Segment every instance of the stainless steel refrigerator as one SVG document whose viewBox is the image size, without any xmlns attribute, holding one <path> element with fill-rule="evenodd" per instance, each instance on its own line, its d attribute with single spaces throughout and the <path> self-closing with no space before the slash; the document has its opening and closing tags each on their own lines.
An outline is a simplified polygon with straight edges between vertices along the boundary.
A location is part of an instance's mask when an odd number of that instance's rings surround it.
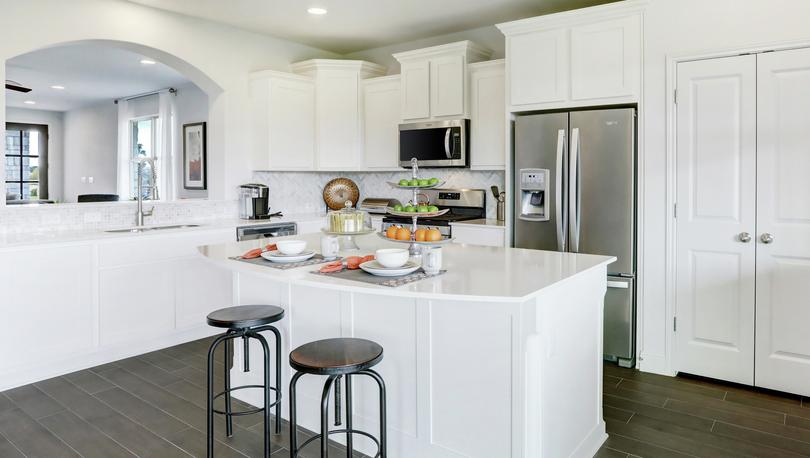
<svg viewBox="0 0 810 458">
<path fill-rule="evenodd" d="M 604 333 L 604 357 L 629 368 L 635 364 L 636 191 L 636 112 L 634 108 L 613 109 L 599 109 L 517 116 L 514 125 L 514 182 L 513 243 L 514 247 L 608 255 L 616 256 L 618 260 L 608 266 L 608 288 L 605 300 Z"/>
</svg>

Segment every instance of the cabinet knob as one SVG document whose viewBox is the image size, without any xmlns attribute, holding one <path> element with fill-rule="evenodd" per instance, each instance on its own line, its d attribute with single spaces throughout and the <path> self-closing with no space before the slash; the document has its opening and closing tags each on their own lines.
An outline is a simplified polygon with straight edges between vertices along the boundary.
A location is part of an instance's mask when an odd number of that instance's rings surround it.
<svg viewBox="0 0 810 458">
<path fill-rule="evenodd" d="M 772 234 L 768 233 L 763 233 L 760 238 L 761 242 L 765 244 L 769 244 L 773 242 L 774 238 Z"/>
<path fill-rule="evenodd" d="M 752 240 L 751 235 L 747 232 L 741 232 L 738 236 L 738 240 L 743 243 L 748 243 Z"/>
</svg>

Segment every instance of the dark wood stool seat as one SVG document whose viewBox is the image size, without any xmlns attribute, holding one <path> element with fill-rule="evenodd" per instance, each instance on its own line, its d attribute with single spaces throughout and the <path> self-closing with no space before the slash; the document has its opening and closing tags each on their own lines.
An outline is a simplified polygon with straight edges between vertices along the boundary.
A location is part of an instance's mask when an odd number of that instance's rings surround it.
<svg viewBox="0 0 810 458">
<path fill-rule="evenodd" d="M 303 345 L 290 352 L 290 366 L 297 371 L 317 375 L 339 375 L 355 373 L 371 368 L 381 361 L 383 357 L 383 348 L 378 344 L 370 340 L 355 338 L 333 338 L 311 342 Z"/>
<path fill-rule="evenodd" d="M 214 327 L 233 329 L 238 329 L 251 328 L 265 325 L 279 321 L 284 317 L 284 309 L 271 305 L 243 305 L 219 309 L 212 312 L 207 316 L 207 324 Z"/>
<path fill-rule="evenodd" d="M 353 439 L 354 435 L 361 435 L 372 441 L 378 447 L 374 458 L 387 458 L 387 436 L 385 383 L 382 377 L 371 368 L 379 363 L 383 358 L 383 347 L 370 340 L 355 338 L 332 338 L 311 342 L 300 346 L 291 352 L 289 358 L 291 367 L 296 370 L 290 382 L 290 458 L 299 458 L 302 449 L 314 441 L 320 441 L 320 458 L 328 458 L 329 451 L 328 444 L 330 434 L 346 434 L 346 458 L 354 457 Z M 298 380 L 306 374 L 328 376 L 323 388 L 320 406 L 320 433 L 310 437 L 298 446 L 296 392 Z M 353 427 L 353 379 L 358 376 L 367 376 L 375 381 L 379 390 L 379 422 L 380 428 L 378 437 Z M 345 428 L 330 431 L 328 423 L 329 417 L 328 408 L 330 392 L 334 393 L 335 411 L 335 426 L 341 426 L 343 417 L 341 383 L 344 378 L 346 386 L 345 395 Z"/>
</svg>

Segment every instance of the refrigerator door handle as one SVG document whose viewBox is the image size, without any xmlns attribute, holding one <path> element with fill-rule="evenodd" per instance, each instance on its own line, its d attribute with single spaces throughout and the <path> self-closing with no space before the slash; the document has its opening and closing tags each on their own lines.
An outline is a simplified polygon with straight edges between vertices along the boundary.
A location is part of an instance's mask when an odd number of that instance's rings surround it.
<svg viewBox="0 0 810 458">
<path fill-rule="evenodd" d="M 569 167 L 569 190 L 568 197 L 569 219 L 571 227 L 571 252 L 579 252 L 580 213 L 580 166 L 579 162 L 580 150 L 580 137 L 579 128 L 573 128 L 571 141 Z"/>
<path fill-rule="evenodd" d="M 558 133 L 556 157 L 555 184 L 555 215 L 558 251 L 566 251 L 567 217 L 564 205 L 563 195 L 564 157 L 566 142 L 565 136 L 566 132 L 565 129 L 559 129 Z"/>
</svg>

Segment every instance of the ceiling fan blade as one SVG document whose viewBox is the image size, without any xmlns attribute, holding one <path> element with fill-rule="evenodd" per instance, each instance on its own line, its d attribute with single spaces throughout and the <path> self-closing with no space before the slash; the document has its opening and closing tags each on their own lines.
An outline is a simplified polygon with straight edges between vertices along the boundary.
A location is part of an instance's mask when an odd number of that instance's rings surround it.
<svg viewBox="0 0 810 458">
<path fill-rule="evenodd" d="M 5 89 L 25 93 L 31 92 L 31 89 L 23 86 L 13 81 L 8 81 L 8 79 L 5 83 Z"/>
</svg>

